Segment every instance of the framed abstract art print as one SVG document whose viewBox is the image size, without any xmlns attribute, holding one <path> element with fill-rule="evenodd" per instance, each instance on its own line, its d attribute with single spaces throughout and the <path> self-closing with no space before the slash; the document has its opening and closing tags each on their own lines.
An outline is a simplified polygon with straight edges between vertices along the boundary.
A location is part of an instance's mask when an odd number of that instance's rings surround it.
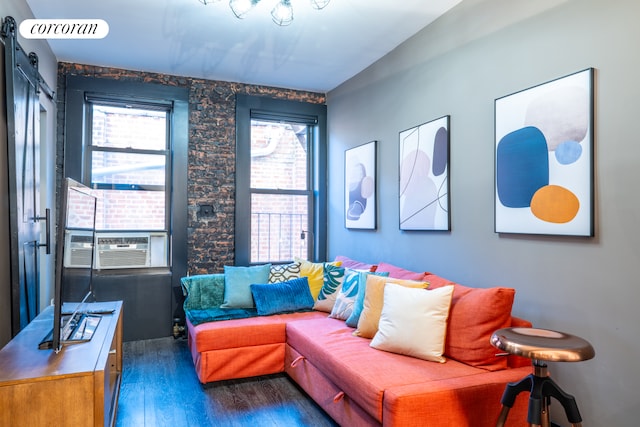
<svg viewBox="0 0 640 427">
<path fill-rule="evenodd" d="M 401 230 L 450 230 L 449 187 L 449 134 L 450 116 L 445 116 L 440 118 L 400 132 L 399 137 L 399 221 Z"/>
<path fill-rule="evenodd" d="M 552 235 L 594 236 L 593 208 L 594 204 L 593 189 L 593 78 L 594 70 L 590 68 L 495 100 L 495 232 Z"/>
<path fill-rule="evenodd" d="M 345 151 L 345 227 L 352 229 L 376 229 L 376 141 L 372 141 Z"/>
</svg>

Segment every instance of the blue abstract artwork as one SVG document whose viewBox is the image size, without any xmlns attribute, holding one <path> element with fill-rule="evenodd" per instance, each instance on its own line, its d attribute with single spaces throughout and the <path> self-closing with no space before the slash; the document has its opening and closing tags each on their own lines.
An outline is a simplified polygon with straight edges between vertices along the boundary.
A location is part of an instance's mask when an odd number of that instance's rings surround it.
<svg viewBox="0 0 640 427">
<path fill-rule="evenodd" d="M 499 143 L 497 149 L 497 168 L 496 172 L 497 180 L 497 191 L 500 202 L 505 206 L 512 208 L 519 208 L 528 207 L 535 192 L 549 183 L 549 167 L 547 143 L 541 131 L 535 127 L 524 127 L 504 136 Z"/>
<path fill-rule="evenodd" d="M 499 233 L 514 233 L 593 236 L 593 69 L 588 69 L 497 99 L 495 105 L 495 230 Z"/>
<path fill-rule="evenodd" d="M 359 229 L 376 229 L 376 140 L 350 149 L 345 151 L 345 227 Z"/>
</svg>

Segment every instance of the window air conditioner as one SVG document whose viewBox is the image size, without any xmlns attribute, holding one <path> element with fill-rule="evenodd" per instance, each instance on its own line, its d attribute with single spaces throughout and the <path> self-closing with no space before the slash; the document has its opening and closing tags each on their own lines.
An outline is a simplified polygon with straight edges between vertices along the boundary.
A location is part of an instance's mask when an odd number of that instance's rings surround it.
<svg viewBox="0 0 640 427">
<path fill-rule="evenodd" d="M 110 234 L 97 234 L 97 240 L 96 263 L 96 269 L 140 268 L 150 266 L 150 258 L 149 249 L 150 237 L 149 233 L 122 233 Z"/>
<path fill-rule="evenodd" d="M 65 230 L 65 248 L 68 248 L 64 252 L 64 267 L 69 268 L 85 268 L 90 267 L 91 263 L 93 236 L 93 232 L 84 230 Z"/>
</svg>

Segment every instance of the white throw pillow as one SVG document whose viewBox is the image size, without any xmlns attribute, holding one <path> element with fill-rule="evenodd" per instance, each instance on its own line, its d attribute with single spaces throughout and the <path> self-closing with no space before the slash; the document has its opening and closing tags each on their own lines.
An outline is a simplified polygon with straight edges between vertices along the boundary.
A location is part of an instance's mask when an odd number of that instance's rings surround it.
<svg viewBox="0 0 640 427">
<path fill-rule="evenodd" d="M 387 282 L 384 289 L 384 300 L 378 329 L 369 346 L 377 349 L 441 363 L 447 361 L 443 356 L 448 316 L 454 287 L 450 286 L 429 290 L 410 288 Z"/>
</svg>

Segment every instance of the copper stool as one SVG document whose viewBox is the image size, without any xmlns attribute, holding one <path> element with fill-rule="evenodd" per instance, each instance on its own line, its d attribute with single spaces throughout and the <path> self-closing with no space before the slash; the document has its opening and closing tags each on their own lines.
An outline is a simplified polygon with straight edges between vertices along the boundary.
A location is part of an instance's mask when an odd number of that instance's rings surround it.
<svg viewBox="0 0 640 427">
<path fill-rule="evenodd" d="M 495 347 L 508 353 L 532 359 L 533 373 L 519 381 L 507 385 L 501 400 L 502 408 L 497 422 L 496 427 L 504 427 L 509 411 L 514 404 L 517 395 L 522 392 L 530 391 L 527 421 L 530 426 L 550 427 L 549 408 L 551 397 L 555 398 L 564 408 L 568 420 L 573 427 L 581 427 L 582 420 L 574 397 L 566 393 L 548 376 L 547 365 L 544 361 L 563 362 L 572 362 L 588 360 L 595 356 L 595 352 L 590 343 L 579 337 L 556 331 L 532 328 L 520 328 L 516 327 L 500 329 L 493 333 L 491 339 L 491 344 Z"/>
</svg>

